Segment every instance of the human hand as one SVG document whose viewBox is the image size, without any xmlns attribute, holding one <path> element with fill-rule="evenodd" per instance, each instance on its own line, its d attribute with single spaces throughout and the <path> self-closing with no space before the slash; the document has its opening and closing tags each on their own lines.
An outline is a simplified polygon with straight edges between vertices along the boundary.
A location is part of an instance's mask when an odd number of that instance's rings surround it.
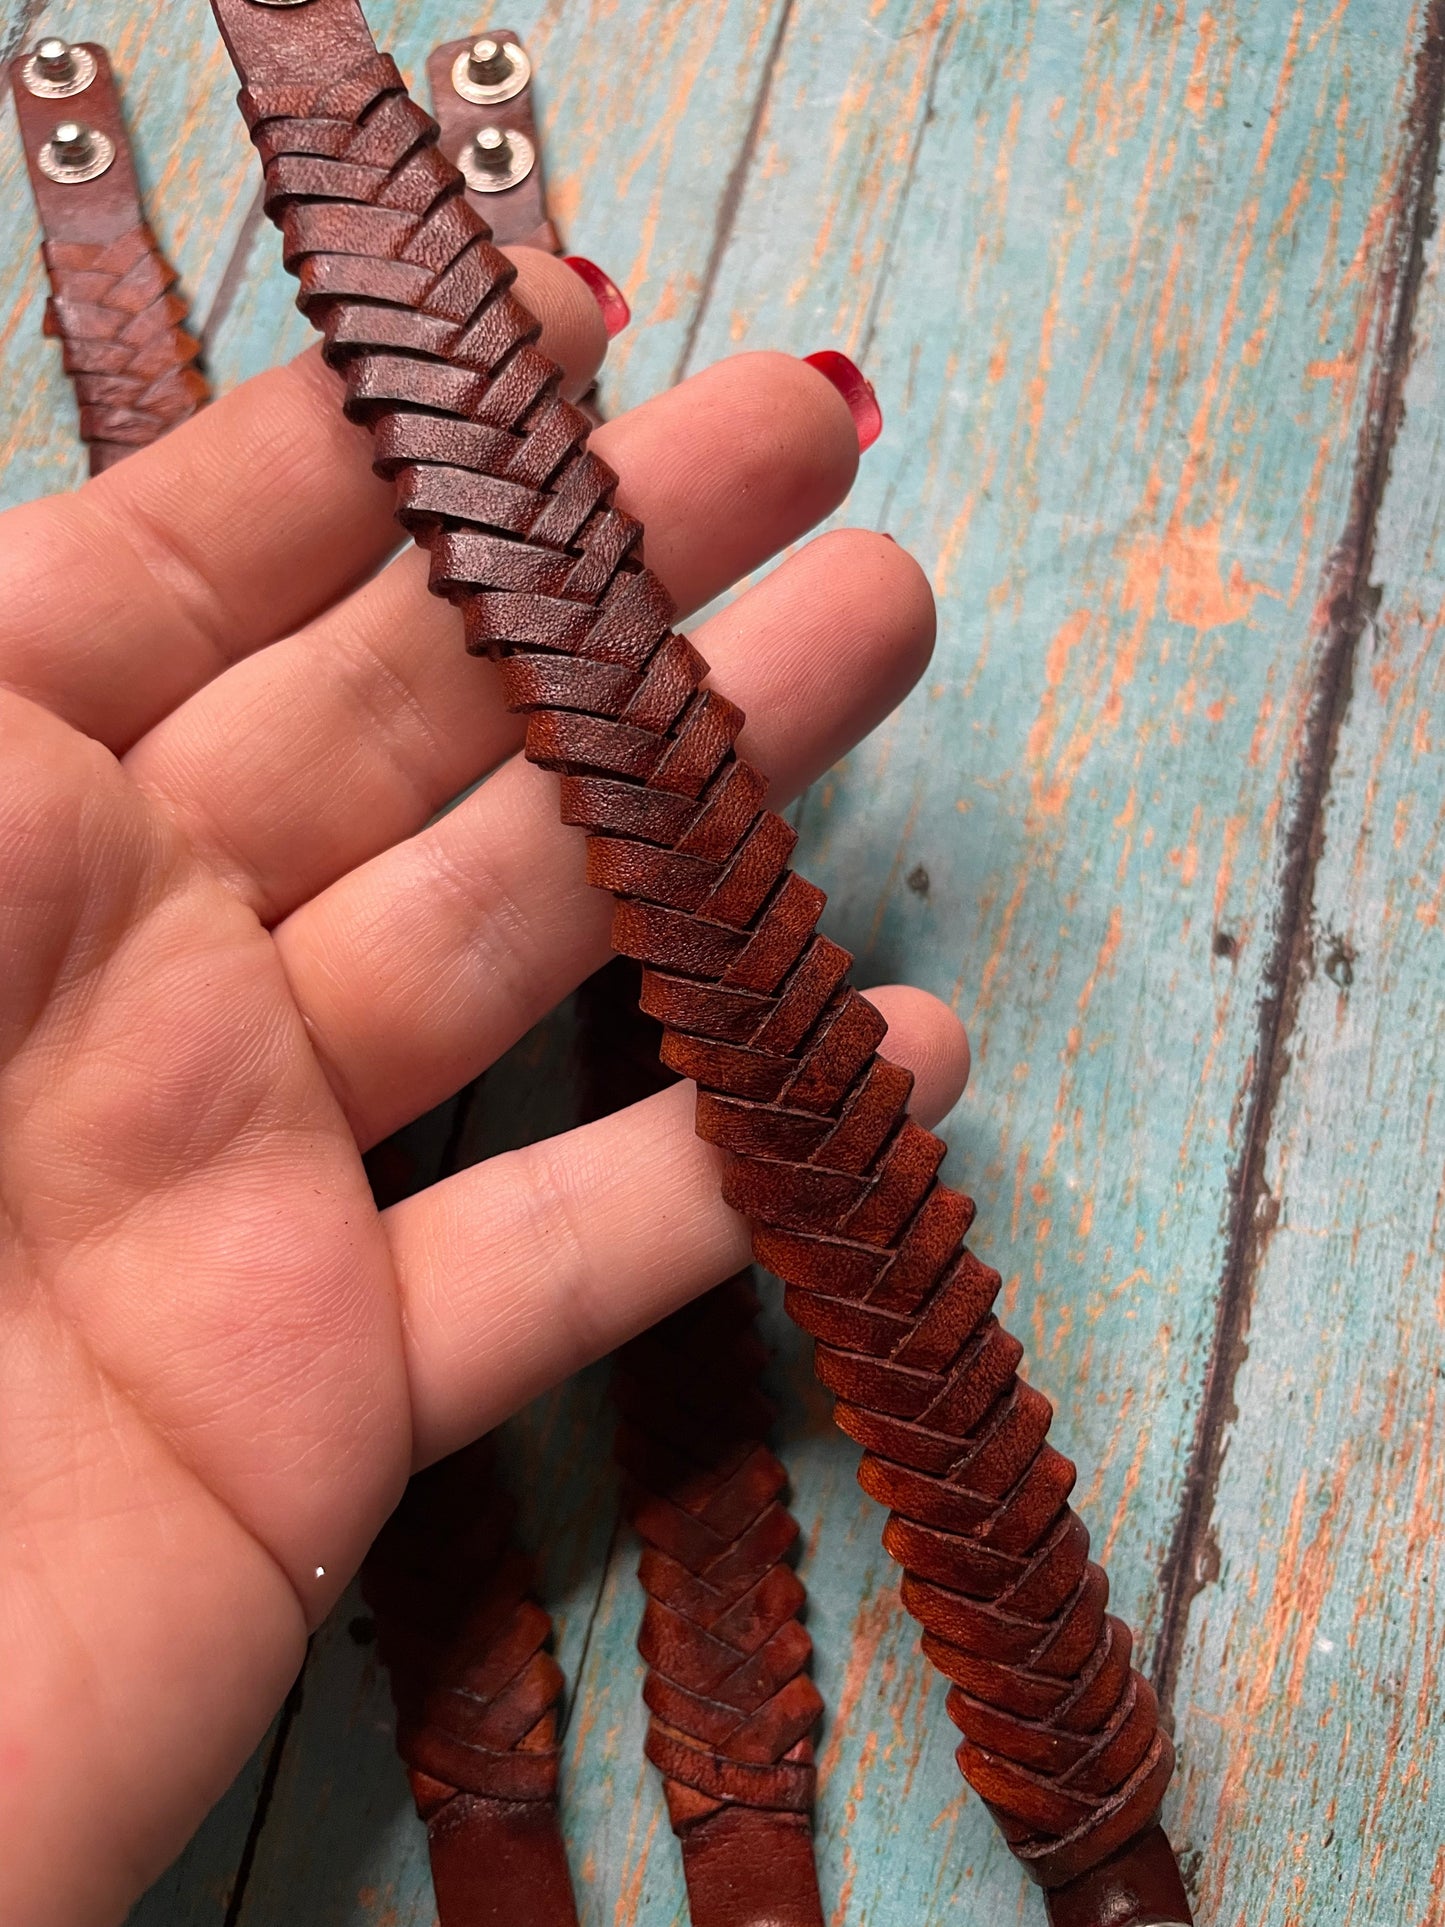
<svg viewBox="0 0 1445 1927">
<path fill-rule="evenodd" d="M 424 557 L 396 547 L 389 489 L 370 475 L 367 437 L 341 420 L 334 378 L 313 354 L 253 382 L 87 487 L 0 518 L 0 730 L 7 776 L 0 812 L 0 1280 L 0 1917 L 11 1927 L 111 1923 L 173 1855 L 256 1743 L 300 1664 L 306 1635 L 333 1603 L 413 1469 L 460 1446 L 527 1399 L 746 1261 L 746 1227 L 719 1201 L 717 1155 L 693 1136 L 689 1088 L 466 1172 L 378 1215 L 361 1169 L 363 1149 L 476 1075 L 606 956 L 609 902 L 584 884 L 582 839 L 558 824 L 553 779 L 523 762 L 491 668 L 464 655 L 456 612 L 426 594 Z M 598 431 L 593 444 L 621 474 L 620 501 L 648 523 L 648 556 L 684 612 L 699 608 L 827 515 L 851 485 L 857 448 L 849 410 L 820 374 L 787 356 L 733 359 Z M 742 745 L 786 801 L 882 718 L 924 668 L 932 638 L 932 599 L 918 567 L 884 538 L 855 532 L 820 537 L 695 632 L 720 688 L 755 716 Z M 900 989 L 878 995 L 925 1121 L 949 1107 L 967 1075 L 963 1032 L 936 1000 Z M 551 259 L 528 256 L 521 290 L 577 391 L 601 359 L 602 329 L 582 284 Z M 439 821 L 435 810 L 484 774 L 488 782 Z"/>
</svg>

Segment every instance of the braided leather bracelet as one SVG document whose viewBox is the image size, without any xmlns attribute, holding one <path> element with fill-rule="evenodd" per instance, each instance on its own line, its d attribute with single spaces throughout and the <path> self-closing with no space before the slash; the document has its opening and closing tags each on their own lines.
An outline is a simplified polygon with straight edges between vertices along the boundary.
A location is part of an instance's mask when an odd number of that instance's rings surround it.
<svg viewBox="0 0 1445 1927">
<path fill-rule="evenodd" d="M 614 1367 L 614 1397 L 621 1417 L 616 1444 L 628 1517 L 644 1544 L 638 1575 L 648 1599 L 638 1643 L 647 1666 L 648 1756 L 663 1775 L 669 1816 L 680 1839 L 692 1927 L 824 1927 L 810 1826 L 816 1779 L 811 1735 L 824 1704 L 806 1669 L 813 1649 L 800 1617 L 805 1591 L 788 1561 L 799 1530 L 783 1499 L 787 1473 L 766 1443 L 774 1415 L 759 1386 L 765 1355 L 757 1330 L 758 1297 L 746 1271 L 714 1288 L 620 1349 Z M 633 963 L 616 958 L 577 993 L 583 1118 L 605 1115 L 673 1082 L 657 1061 L 661 1028 L 637 1008 L 639 973 Z"/>
<path fill-rule="evenodd" d="M 380 1656 L 388 1669 L 397 1718 L 397 1747 L 406 1763 L 417 1811 L 425 1824 L 439 1920 L 451 1927 L 576 1927 L 577 1913 L 557 1815 L 558 1708 L 564 1680 L 548 1650 L 551 1620 L 531 1596 L 531 1564 L 511 1541 L 512 1509 L 499 1482 L 490 1436 L 414 1477 L 363 1566 L 363 1592 L 376 1618 Z"/>
<path fill-rule="evenodd" d="M 44 331 L 60 339 L 64 366 L 76 390 L 81 438 L 89 445 L 90 473 L 97 474 L 194 414 L 209 397 L 199 366 L 200 344 L 182 327 L 187 307 L 175 291 L 178 275 L 166 261 L 144 216 L 114 78 L 103 46 L 48 40 L 11 63 L 12 85 L 31 181 L 44 233 L 42 252 L 52 291 L 45 310 Z"/>
<path fill-rule="evenodd" d="M 551 1656 L 554 1627 L 532 1584 L 532 1567 L 511 1534 L 515 1509 L 498 1462 L 494 1438 L 487 1438 L 415 1476 L 361 1569 L 363 1591 L 375 1615 L 380 1658 L 388 1670 L 397 1719 L 396 1738 L 427 1839 L 439 1927 L 576 1927 L 577 1913 L 558 1807 L 563 1672 Z M 540 170 L 534 170 L 523 189 L 491 196 L 497 237 L 504 242 L 556 239 L 542 219 Z M 396 1188 L 384 1182 L 389 1139 L 366 1156 L 379 1207 L 417 1188 L 410 1160 L 398 1156 L 403 1176 Z M 450 87 L 456 45 L 435 51 L 429 65 L 437 110 L 467 103 Z M 508 101 L 508 112 L 531 128 L 530 100 L 525 93 Z"/>
<path fill-rule="evenodd" d="M 728 1153 L 724 1195 L 754 1222 L 756 1255 L 786 1281 L 788 1310 L 818 1340 L 817 1365 L 843 1428 L 866 1448 L 859 1479 L 892 1510 L 884 1533 L 930 1657 L 953 1683 L 947 1704 L 964 1735 L 958 1760 L 1022 1862 L 1046 1890 L 1056 1927 L 1190 1920 L 1186 1896 L 1156 1814 L 1173 1766 L 1151 1687 L 1130 1667 L 1131 1634 L 1106 1612 L 1107 1582 L 1067 1501 L 1075 1470 L 1047 1441 L 1050 1405 L 1015 1375 L 1022 1350 L 991 1314 L 1000 1279 L 964 1246 L 974 1207 L 936 1178 L 944 1146 L 905 1116 L 911 1078 L 876 1054 L 884 1023 L 847 982 L 848 954 L 815 931 L 823 894 L 788 868 L 795 833 L 763 805 L 765 781 L 733 752 L 741 713 L 704 683 L 705 664 L 671 628 L 672 602 L 640 558 L 641 526 L 612 505 L 615 477 L 586 447 L 587 420 L 558 397 L 559 371 L 535 346 L 539 325 L 510 294 L 512 270 L 460 196 L 460 176 L 436 153 L 434 123 L 410 100 L 394 63 L 379 54 L 353 0 L 212 0 L 243 85 L 241 107 L 265 165 L 266 204 L 330 363 L 345 375 L 347 412 L 373 430 L 376 468 L 396 482 L 400 518 L 430 552 L 432 588 L 461 607 L 469 649 L 498 659 L 508 703 L 527 715 L 527 755 L 561 774 L 563 818 L 589 831 L 589 876 L 618 895 L 613 944 L 646 964 L 644 1003 L 666 1025 L 665 1061 L 699 1085 L 698 1130 Z"/>
</svg>

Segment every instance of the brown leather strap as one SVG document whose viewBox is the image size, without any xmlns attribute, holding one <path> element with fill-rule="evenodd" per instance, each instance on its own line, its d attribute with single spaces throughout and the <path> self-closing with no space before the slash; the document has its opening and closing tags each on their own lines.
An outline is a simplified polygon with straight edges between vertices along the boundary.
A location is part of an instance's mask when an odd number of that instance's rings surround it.
<svg viewBox="0 0 1445 1927">
<path fill-rule="evenodd" d="M 824 1927 L 810 1832 L 815 1780 L 812 1734 L 824 1705 L 807 1671 L 812 1645 L 800 1619 L 806 1594 L 789 1561 L 799 1530 L 783 1499 L 787 1474 L 764 1441 L 773 1416 L 756 1383 L 765 1357 L 756 1330 L 757 1297 L 747 1277 L 715 1289 L 623 1349 L 617 1362 L 616 1395 L 622 1420 L 616 1452 L 626 1474 L 626 1509 L 645 1546 L 638 1572 L 648 1599 L 638 1643 L 648 1668 L 644 1694 L 651 1716 L 646 1751 L 662 1775 L 671 1822 L 681 1841 L 692 1921 L 699 1927 Z"/>
<path fill-rule="evenodd" d="M 526 1570 L 510 1537 L 511 1512 L 492 1450 L 483 1446 L 421 1476 L 367 1563 L 366 1582 L 379 1607 L 378 1623 L 399 1709 L 416 1701 L 415 1667 L 400 1656 L 421 1640 L 428 1653 L 427 1671 L 441 1671 L 459 1691 L 465 1678 L 506 1676 L 516 1645 L 516 1614 L 494 1611 L 497 1593 Z M 480 1923 L 564 1923 L 575 1918 L 575 1904 L 560 1823 L 554 1757 L 546 1796 L 539 1799 L 486 1798 L 414 1769 L 411 1776 L 418 1812 L 425 1822 L 439 1927 L 480 1927 Z M 402 1133 L 367 1154 L 368 1173 L 380 1207 L 417 1187 Z M 490 196 L 515 240 L 537 240 L 540 170 L 533 169 L 529 184 Z M 474 41 L 437 50 L 429 63 L 434 88 L 449 87 L 453 67 Z M 428 1629 L 442 1615 L 466 1631 L 440 1662 L 429 1643 Z M 551 1622 L 530 1593 L 525 1602 L 527 1622 L 535 1638 L 551 1640 Z M 405 1758 L 415 1754 L 415 1711 L 401 1715 L 397 1736 Z M 555 1695 L 563 1685 L 559 1671 L 548 1678 Z M 457 146 L 476 130 L 456 127 Z M 474 1557 L 457 1559 L 458 1546 L 471 1546 Z M 524 101 L 521 111 L 531 132 L 530 109 Z M 422 1687 L 435 1701 L 436 1680 Z M 518 1746 L 534 1744 L 534 1735 L 524 1735 Z"/>
<path fill-rule="evenodd" d="M 426 1824 L 439 1920 L 450 1927 L 575 1927 L 577 1916 L 558 1817 L 558 1708 L 564 1680 L 548 1649 L 551 1621 L 532 1596 L 530 1564 L 511 1542 L 512 1511 L 489 1438 L 414 1477 L 363 1566 L 363 1592 L 376 1617 L 380 1655 L 388 1668 L 397 1715 L 397 1746 L 407 1766 L 418 1813 Z"/>
<path fill-rule="evenodd" d="M 184 329 L 185 303 L 175 292 L 178 276 L 165 260 L 145 219 L 110 61 L 103 47 L 86 42 L 69 50 L 76 79 L 94 73 L 78 92 L 49 93 L 32 51 L 10 62 L 11 81 L 32 185 L 43 232 L 42 253 L 52 290 L 43 326 L 62 343 L 63 364 L 76 389 L 82 438 L 89 444 L 91 473 L 98 473 L 192 415 L 209 397 L 198 365 L 199 345 Z M 101 158 L 108 142 L 114 157 L 94 179 L 57 181 L 46 174 L 44 162 L 55 129 L 70 121 L 92 135 L 92 153 Z"/>
<path fill-rule="evenodd" d="M 485 34 L 447 42 L 431 51 L 426 68 L 433 112 L 439 126 L 441 153 L 455 165 L 463 161 L 476 170 L 471 156 L 476 138 L 494 128 L 515 145 L 515 135 L 525 143 L 517 157 L 523 162 L 529 150 L 532 162 L 516 185 L 486 193 L 467 185 L 466 199 L 487 223 L 497 246 L 526 245 L 559 254 L 562 243 L 547 213 L 540 134 L 535 121 L 530 61 L 517 68 L 515 80 L 490 89 L 468 61 L 479 39 L 526 53 L 517 35 L 509 29 L 488 27 Z M 477 100 L 475 93 L 506 92 L 505 99 Z M 519 80 L 516 93 L 505 91 Z"/>
<path fill-rule="evenodd" d="M 823 1703 L 807 1672 L 812 1646 L 800 1618 L 806 1594 L 790 1563 L 799 1527 L 784 1503 L 785 1471 L 766 1444 L 774 1415 L 759 1386 L 766 1355 L 756 1329 L 758 1298 L 746 1272 L 688 1305 L 621 1349 L 615 1362 L 614 1394 L 621 1420 L 616 1444 L 628 1517 L 645 1545 L 638 1574 L 648 1600 L 638 1645 L 649 1667 L 643 1693 L 651 1714 L 647 1751 L 661 1772 L 672 1826 L 680 1838 L 693 1927 L 823 1927 L 810 1827 L 815 1781 L 811 1735 Z M 639 972 L 619 958 L 584 984 L 577 999 L 583 1117 L 602 1116 L 675 1081 L 658 1062 L 661 1028 L 638 1010 Z"/>
<path fill-rule="evenodd" d="M 806 1672 L 812 1644 L 800 1621 L 805 1592 L 789 1561 L 799 1530 L 782 1497 L 787 1475 L 766 1445 L 774 1414 L 759 1387 L 765 1356 L 756 1328 L 759 1306 L 750 1271 L 745 1271 L 621 1349 L 614 1362 L 614 1396 L 621 1418 L 616 1444 L 628 1520 L 645 1544 L 638 1577 L 648 1600 L 638 1642 L 648 1667 L 643 1696 L 651 1712 L 647 1751 L 661 1772 L 670 1818 L 679 1837 L 692 1927 L 823 1927 L 811 1825 L 815 1778 L 811 1733 L 823 1704 Z M 661 1026 L 639 1009 L 640 971 L 629 959 L 616 958 L 581 987 L 577 1005 L 581 1117 L 608 1115 L 677 1081 L 660 1062 Z M 493 241 L 562 248 L 541 198 L 524 203 L 524 188 L 469 202 L 490 221 Z M 472 44 L 460 41 L 429 62 L 446 154 L 449 115 L 454 139 L 464 139 L 451 80 Z M 530 79 L 517 100 L 532 142 Z M 487 41 L 521 48 L 514 35 L 489 28 Z M 759 1767 L 787 1775 L 776 1785 Z"/>
<path fill-rule="evenodd" d="M 742 715 L 705 683 L 705 664 L 672 629 L 668 592 L 640 560 L 641 527 L 612 504 L 616 477 L 586 449 L 586 418 L 558 398 L 559 370 L 534 347 L 539 326 L 510 294 L 511 266 L 491 245 L 391 61 L 379 57 L 353 0 L 313 0 L 279 9 L 253 0 L 212 0 L 245 81 L 242 106 L 266 168 L 266 201 L 330 361 L 345 377 L 347 412 L 373 429 L 377 469 L 395 479 L 401 518 L 431 553 L 431 586 L 461 608 L 469 648 L 498 658 L 509 703 L 527 716 L 527 754 L 561 775 L 564 819 L 587 830 L 591 880 L 617 894 L 614 947 L 646 963 L 645 1004 L 666 1025 L 665 1061 L 699 1083 L 698 1129 L 727 1153 L 726 1198 L 754 1222 L 756 1255 L 786 1281 L 789 1311 L 816 1339 L 819 1377 L 836 1394 L 838 1423 L 866 1448 L 859 1478 L 892 1512 L 884 1532 L 929 1654 L 953 1684 L 948 1709 L 965 1734 L 958 1759 L 1024 1865 L 1047 1888 L 1062 1888 L 1112 1860 L 1116 1872 L 1152 1833 L 1174 1758 L 1149 1684 L 1132 1669 L 1129 1629 L 1106 1612 L 1108 1584 L 1068 1503 L 1075 1468 L 1047 1443 L 1050 1404 L 1016 1376 L 1022 1349 L 992 1314 L 1001 1278 L 966 1249 L 973 1204 L 937 1180 L 944 1146 L 905 1115 L 912 1079 L 876 1054 L 884 1023 L 847 982 L 848 954 L 815 931 L 823 895 L 788 868 L 795 833 L 763 805 L 765 781 L 734 752 Z"/>
</svg>

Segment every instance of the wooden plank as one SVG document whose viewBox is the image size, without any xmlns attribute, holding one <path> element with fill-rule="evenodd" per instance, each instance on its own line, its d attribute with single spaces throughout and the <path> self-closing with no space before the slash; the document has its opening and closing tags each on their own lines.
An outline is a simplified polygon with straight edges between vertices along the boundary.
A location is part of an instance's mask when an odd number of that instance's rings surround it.
<svg viewBox="0 0 1445 1927">
<path fill-rule="evenodd" d="M 956 1164 L 982 1204 L 979 1246 L 998 1263 L 1037 1378 L 1061 1402 L 1060 1440 L 1081 1459 L 1084 1506 L 1147 1655 L 1212 1342 L 1234 1177 L 1254 1093 L 1256 1031 L 1295 762 L 1321 663 L 1313 603 L 1349 512 L 1353 470 L 1408 224 L 1412 150 L 1407 113 L 1420 20 L 1409 7 L 1034 9 L 949 10 L 926 84 L 930 117 L 901 198 L 894 154 L 864 152 L 854 103 L 887 58 L 869 28 L 830 34 L 835 12 L 796 11 L 697 357 L 765 342 L 810 349 L 828 316 L 878 384 L 889 433 L 866 462 L 848 517 L 885 525 L 923 557 L 940 595 L 941 641 L 931 685 L 807 801 L 803 863 L 831 887 L 830 923 L 877 975 L 906 974 L 952 996 L 974 1034 L 976 1087 L 952 1123 Z M 1033 1908 L 976 1807 L 960 1807 L 951 1765 L 922 1715 L 912 1645 L 878 1576 L 874 1520 L 840 1475 L 812 1500 L 804 1458 L 800 1510 L 823 1525 L 808 1563 L 830 1726 L 820 1830 L 838 1918 L 878 1923 Z M 880 284 L 861 292 L 857 201 L 874 192 L 892 225 Z M 816 1423 L 800 1365 L 788 1435 Z M 847 236 L 797 274 L 813 235 Z"/>
<path fill-rule="evenodd" d="M 1445 1794 L 1440 1669 L 1445 1643 L 1445 1107 L 1445 998 L 1445 311 L 1445 283 L 1437 234 L 1417 314 L 1416 345 L 1370 573 L 1382 598 L 1355 651 L 1352 688 L 1333 754 L 1283 1078 L 1273 1106 L 1245 1326 L 1229 1391 L 1238 1415 L 1228 1429 L 1177 1697 L 1188 1740 L 1183 1799 L 1191 1834 L 1204 1848 L 1204 1917 L 1221 1923 L 1396 1922 L 1435 1927 L 1445 1920 Z"/>
</svg>

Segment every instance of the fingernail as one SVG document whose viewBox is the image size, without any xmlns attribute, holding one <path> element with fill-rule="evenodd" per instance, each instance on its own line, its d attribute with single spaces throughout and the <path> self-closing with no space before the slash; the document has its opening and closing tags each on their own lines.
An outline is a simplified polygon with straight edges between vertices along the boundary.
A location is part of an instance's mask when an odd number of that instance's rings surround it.
<svg viewBox="0 0 1445 1927">
<path fill-rule="evenodd" d="M 853 416 L 860 452 L 865 451 L 877 440 L 882 431 L 883 419 L 873 386 L 850 359 L 837 351 L 825 350 L 804 357 L 807 363 L 819 371 L 842 395 Z"/>
<path fill-rule="evenodd" d="M 627 301 L 610 277 L 594 263 L 581 256 L 563 256 L 565 264 L 575 272 L 591 292 L 601 312 L 608 340 L 618 335 L 630 322 L 631 312 Z"/>
</svg>

